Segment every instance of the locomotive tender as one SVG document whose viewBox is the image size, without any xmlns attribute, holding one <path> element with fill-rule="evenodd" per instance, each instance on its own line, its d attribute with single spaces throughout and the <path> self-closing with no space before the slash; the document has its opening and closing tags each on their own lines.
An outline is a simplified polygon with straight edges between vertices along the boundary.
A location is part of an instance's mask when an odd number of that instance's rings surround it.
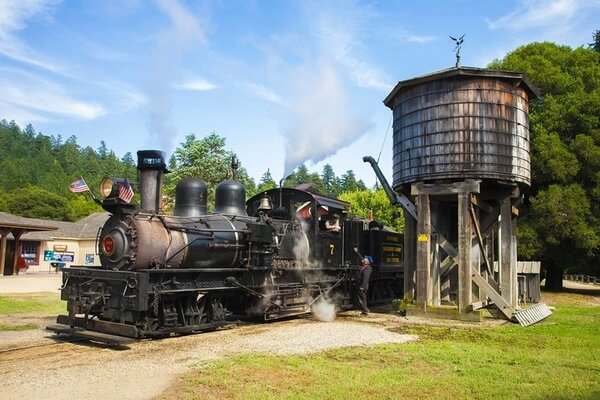
<svg viewBox="0 0 600 400">
<path fill-rule="evenodd" d="M 160 337 L 213 329 L 242 320 L 270 320 L 309 312 L 313 304 L 323 300 L 335 303 L 337 310 L 351 309 L 354 302 L 354 283 L 361 259 L 354 249 L 373 256 L 375 261 L 368 298 L 371 304 L 385 303 L 402 296 L 402 235 L 375 222 L 348 216 L 348 203 L 304 190 L 279 187 L 259 194 L 245 201 L 245 188 L 234 179 L 222 182 L 216 187 L 214 212 L 207 213 L 207 189 L 204 182 L 193 177 L 178 182 L 173 216 L 167 216 L 159 212 L 163 174 L 167 172 L 164 153 L 146 149 L 138 153 L 140 205 L 123 203 L 118 197 L 120 179 L 107 178 L 102 183 L 103 208 L 112 214 L 98 234 L 98 251 L 102 266 L 64 268 L 61 299 L 67 301 L 68 315 L 58 315 L 57 324 L 47 328 L 56 332 L 106 339 L 119 337 L 138 338 Z M 325 219 L 334 214 L 342 215 L 341 232 L 327 232 L 324 228 Z"/>
</svg>

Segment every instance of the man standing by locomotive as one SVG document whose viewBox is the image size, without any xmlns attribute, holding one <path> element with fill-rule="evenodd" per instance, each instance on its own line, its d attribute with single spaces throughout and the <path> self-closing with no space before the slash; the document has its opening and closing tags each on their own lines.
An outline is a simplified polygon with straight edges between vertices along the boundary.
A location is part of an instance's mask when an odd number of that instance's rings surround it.
<svg viewBox="0 0 600 400">
<path fill-rule="evenodd" d="M 365 316 L 368 315 L 369 311 L 367 304 L 367 295 L 369 286 L 369 282 L 372 271 L 372 264 L 373 260 L 371 256 L 363 256 L 359 253 L 357 248 L 355 246 L 354 250 L 362 259 L 361 265 L 358 276 L 357 283 L 357 295 L 358 301 L 362 311 L 361 315 Z"/>
</svg>

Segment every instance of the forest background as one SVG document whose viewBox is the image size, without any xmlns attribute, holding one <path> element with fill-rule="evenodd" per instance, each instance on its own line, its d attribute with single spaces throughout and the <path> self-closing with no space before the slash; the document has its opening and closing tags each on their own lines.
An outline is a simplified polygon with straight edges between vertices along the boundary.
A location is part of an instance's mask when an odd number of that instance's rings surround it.
<svg viewBox="0 0 600 400">
<path fill-rule="evenodd" d="M 540 90 L 541 97 L 532 101 L 530 109 L 530 137 L 532 172 L 532 187 L 526 194 L 518 224 L 519 259 L 540 260 L 545 270 L 547 288 L 558 290 L 562 285 L 562 275 L 565 271 L 600 276 L 600 31 L 595 31 L 592 44 L 575 48 L 548 42 L 536 42 L 518 48 L 490 64 L 489 68 L 524 72 L 534 86 Z M 83 177 L 91 189 L 96 192 L 104 176 L 116 176 L 132 181 L 135 192 L 137 177 L 134 155 L 126 153 L 121 159 L 101 140 L 97 149 L 79 146 L 74 135 L 64 141 L 61 135 L 46 135 L 29 125 L 23 128 L 4 119 L 0 123 L 0 211 L 26 217 L 70 221 L 77 220 L 102 209 L 89 197 L 69 193 L 70 182 Z M 372 209 L 376 218 L 399 231 L 403 230 L 402 211 L 390 205 L 381 187 L 367 188 L 350 169 L 338 177 L 331 165 L 327 164 L 320 173 L 311 171 L 303 164 L 282 182 L 285 188 L 308 182 L 318 193 L 352 202 L 352 214 L 366 218 Z M 172 204 L 175 185 L 180 179 L 194 176 L 203 179 L 209 187 L 209 205 L 219 181 L 231 178 L 231 161 L 233 154 L 226 146 L 226 139 L 213 132 L 201 138 L 191 133 L 176 149 L 169 161 L 170 174 L 165 177 L 165 192 L 168 206 Z M 237 177 L 246 187 L 248 197 L 277 186 L 268 168 L 257 182 L 246 173 L 241 160 Z"/>
</svg>

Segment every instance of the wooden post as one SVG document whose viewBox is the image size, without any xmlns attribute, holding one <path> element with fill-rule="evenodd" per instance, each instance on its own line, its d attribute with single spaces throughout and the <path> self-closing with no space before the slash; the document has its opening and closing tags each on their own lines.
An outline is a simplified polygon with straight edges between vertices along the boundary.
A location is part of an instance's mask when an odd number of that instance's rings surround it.
<svg viewBox="0 0 600 400">
<path fill-rule="evenodd" d="M 0 277 L 4 275 L 5 265 L 6 252 L 7 244 L 7 237 L 11 230 L 7 229 L 2 229 L 0 232 L 1 237 L 0 244 Z"/>
<path fill-rule="evenodd" d="M 419 309 L 426 311 L 427 305 L 431 304 L 429 291 L 430 285 L 430 277 L 431 255 L 430 245 L 431 241 L 431 227 L 429 194 L 419 194 L 417 198 L 417 213 L 418 217 L 417 224 L 417 241 L 416 264 L 416 304 Z"/>
<path fill-rule="evenodd" d="M 415 256 L 416 250 L 416 221 L 409 213 L 404 212 L 405 229 L 404 238 L 404 253 L 403 257 L 404 271 L 404 299 L 411 304 L 415 299 L 415 271 L 416 260 Z"/>
<path fill-rule="evenodd" d="M 471 277 L 472 273 L 472 226 L 469 213 L 470 199 L 470 193 L 465 192 L 458 194 L 458 278 L 458 307 L 461 314 L 467 313 L 472 302 L 472 281 Z"/>
<path fill-rule="evenodd" d="M 499 237 L 500 241 L 499 245 L 500 251 L 499 269 L 500 275 L 500 293 L 503 299 L 514 308 L 516 304 L 513 305 L 513 298 L 517 298 L 513 293 L 516 286 L 516 273 L 516 257 L 513 261 L 513 242 L 516 242 L 513 231 L 512 216 L 512 207 L 510 197 L 505 197 L 501 202 L 500 229 Z"/>
<path fill-rule="evenodd" d="M 512 294 L 511 301 L 510 303 L 513 309 L 518 309 L 518 296 L 519 298 L 518 289 L 517 258 L 517 220 L 515 215 L 511 213 L 511 253 L 510 257 L 511 261 L 511 272 Z"/>
<path fill-rule="evenodd" d="M 440 255 L 439 236 L 434 234 L 432 238 L 432 254 L 431 283 L 431 304 L 435 307 L 440 306 L 441 302 L 441 298 L 440 271 Z"/>
</svg>

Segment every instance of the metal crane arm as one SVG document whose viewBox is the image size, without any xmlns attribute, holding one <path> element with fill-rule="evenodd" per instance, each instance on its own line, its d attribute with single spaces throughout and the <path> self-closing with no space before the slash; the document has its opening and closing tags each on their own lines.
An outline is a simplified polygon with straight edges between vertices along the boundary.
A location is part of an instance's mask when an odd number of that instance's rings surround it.
<svg viewBox="0 0 600 400">
<path fill-rule="evenodd" d="M 370 163 L 386 194 L 392 205 L 399 205 L 405 210 L 416 220 L 417 216 L 416 209 L 413 203 L 404 195 L 400 193 L 396 193 L 390 186 L 375 160 L 370 156 L 364 156 L 362 161 Z"/>
</svg>

